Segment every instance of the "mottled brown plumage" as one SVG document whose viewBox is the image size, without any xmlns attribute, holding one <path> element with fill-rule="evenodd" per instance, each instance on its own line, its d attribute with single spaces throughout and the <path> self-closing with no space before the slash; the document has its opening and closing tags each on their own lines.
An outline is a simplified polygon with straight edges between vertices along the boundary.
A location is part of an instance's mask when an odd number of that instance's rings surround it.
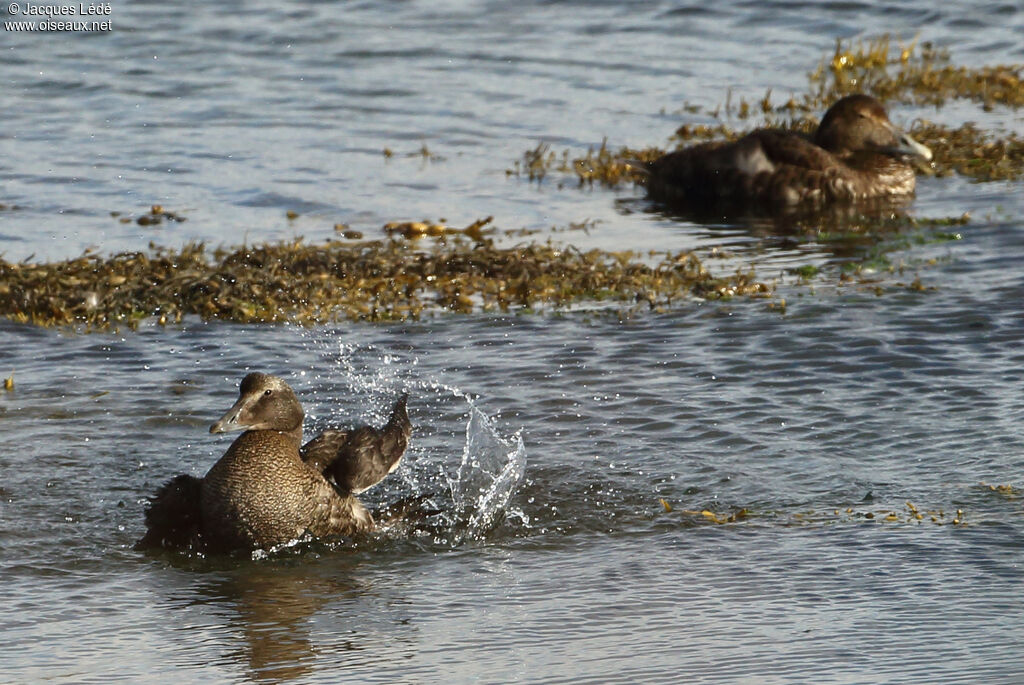
<svg viewBox="0 0 1024 685">
<path fill-rule="evenodd" d="M 390 423 L 380 430 L 367 427 L 348 432 L 328 431 L 301 448 L 303 411 L 293 391 L 281 378 L 252 372 L 242 380 L 239 400 L 209 429 L 214 433 L 245 430 L 202 479 L 180 475 L 159 490 L 146 512 L 147 532 L 138 547 L 198 547 L 214 551 L 266 548 L 285 543 L 307 534 L 320 538 L 347 536 L 370 530 L 375 526 L 371 515 L 353 494 L 375 484 L 396 467 L 407 444 L 411 428 L 406 411 L 406 395 L 397 402 Z M 352 475 L 338 464 L 356 464 Z M 350 440 L 364 433 L 375 439 L 358 439 L 350 445 Z M 338 486 L 326 480 L 325 469 Z"/>
<path fill-rule="evenodd" d="M 755 130 L 734 142 L 713 142 L 698 145 L 668 154 L 646 165 L 649 195 L 661 201 L 700 208 L 714 205 L 736 210 L 746 210 L 752 205 L 768 208 L 818 207 L 835 202 L 864 200 L 912 194 L 915 187 L 915 172 L 907 157 L 932 158 L 931 151 L 900 131 L 890 122 L 882 105 L 869 95 L 852 95 L 839 100 L 826 113 L 813 138 L 809 139 L 797 133 L 774 129 Z"/>
</svg>

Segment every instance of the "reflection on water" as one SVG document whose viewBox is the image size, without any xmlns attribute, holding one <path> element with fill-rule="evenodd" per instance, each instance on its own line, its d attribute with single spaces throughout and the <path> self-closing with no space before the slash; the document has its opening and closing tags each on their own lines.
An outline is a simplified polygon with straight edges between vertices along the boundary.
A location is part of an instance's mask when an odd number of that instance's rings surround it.
<svg viewBox="0 0 1024 685">
<path fill-rule="evenodd" d="M 298 578 L 284 570 L 276 568 L 265 569 L 257 567 L 238 571 L 231 577 L 215 585 L 203 588 L 202 592 L 208 596 L 208 601 L 228 605 L 238 613 L 238 619 L 232 622 L 240 631 L 244 642 L 241 654 L 243 663 L 247 663 L 252 677 L 259 680 L 290 680 L 310 673 L 313 661 L 313 646 L 310 640 L 308 623 L 315 612 L 322 608 L 321 602 L 334 591 L 342 594 L 349 588 L 320 579 L 312 582 L 308 576 Z M 230 660 L 237 661 L 236 655 L 229 655 Z"/>
<path fill-rule="evenodd" d="M 747 264 L 759 257 L 781 262 L 797 257 L 833 262 L 862 259 L 874 249 L 883 246 L 903 233 L 910 233 L 916 224 L 908 210 L 914 199 L 909 197 L 874 198 L 855 203 L 837 203 L 814 211 L 788 207 L 780 211 L 753 213 L 744 207 L 713 210 L 683 208 L 648 202 L 642 208 L 652 215 L 674 223 L 681 229 L 701 234 L 709 241 L 718 241 L 728 246 L 737 264 Z"/>
<path fill-rule="evenodd" d="M 223 658 L 246 664 L 251 678 L 259 681 L 274 682 L 294 679 L 309 675 L 312 671 L 318 647 L 311 639 L 311 624 L 317 613 L 337 608 L 341 601 L 363 594 L 370 590 L 355 580 L 357 569 L 343 569 L 352 575 L 333 574 L 325 577 L 319 569 L 295 565 L 252 563 L 231 569 L 200 585 L 194 600 L 196 606 L 208 605 L 225 607 L 237 615 L 227 624 L 239 633 L 235 636 L 240 647 L 237 652 L 228 651 Z M 357 630 L 349 630 L 344 638 L 331 645 L 331 658 L 343 670 L 347 652 L 364 650 L 366 637 Z"/>
</svg>

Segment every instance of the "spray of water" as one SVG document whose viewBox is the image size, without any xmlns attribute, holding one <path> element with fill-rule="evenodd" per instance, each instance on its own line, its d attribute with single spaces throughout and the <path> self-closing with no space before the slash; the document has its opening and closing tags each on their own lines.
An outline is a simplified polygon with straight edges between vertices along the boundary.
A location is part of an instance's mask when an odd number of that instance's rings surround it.
<svg viewBox="0 0 1024 685">
<path fill-rule="evenodd" d="M 495 428 L 491 419 L 470 403 L 470 417 L 466 427 L 466 440 L 457 479 L 454 483 L 452 498 L 460 518 L 465 522 L 467 537 L 478 539 L 494 527 L 507 512 L 509 503 L 525 473 L 526 457 L 525 446 L 519 431 L 509 440 L 503 439 Z M 517 511 L 513 513 L 526 523 L 526 515 Z"/>
<path fill-rule="evenodd" d="M 328 405 L 327 424 L 344 425 L 354 419 L 377 423 L 385 419 L 394 397 L 404 391 L 410 393 L 409 405 L 415 428 L 408 452 L 396 474 L 367 494 L 385 506 L 397 499 L 415 499 L 430 516 L 422 515 L 414 534 L 428 534 L 435 543 L 454 546 L 469 541 L 486 540 L 503 522 L 529 528 L 529 517 L 512 505 L 526 469 L 526 448 L 519 432 L 504 438 L 492 418 L 479 408 L 468 392 L 435 379 L 418 378 L 417 358 L 384 352 L 373 346 L 359 346 L 321 338 L 310 341 L 320 347 L 323 361 L 316 375 L 320 384 L 345 387 L 341 395 L 355 398 L 339 408 L 328 402 L 315 409 L 323 410 Z M 410 534 L 407 526 L 398 525 L 388 528 L 398 535 Z M 460 462 L 456 465 L 461 431 L 464 435 Z M 311 413 L 310 418 L 315 425 L 324 423 L 323 418 Z M 353 408 L 362 413 L 352 417 Z"/>
</svg>

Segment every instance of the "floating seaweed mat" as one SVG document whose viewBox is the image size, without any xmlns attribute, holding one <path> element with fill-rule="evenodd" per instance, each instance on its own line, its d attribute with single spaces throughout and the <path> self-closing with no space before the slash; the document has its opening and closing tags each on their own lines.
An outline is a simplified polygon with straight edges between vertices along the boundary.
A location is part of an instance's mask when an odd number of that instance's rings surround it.
<svg viewBox="0 0 1024 685">
<path fill-rule="evenodd" d="M 633 252 L 581 251 L 542 243 L 504 248 L 487 241 L 459 238 L 420 249 L 401 239 L 353 244 L 334 241 L 317 245 L 297 241 L 212 250 L 197 242 L 176 250 L 151 246 L 149 251 L 103 256 L 88 254 L 64 261 L 41 263 L 0 261 L 0 317 L 46 326 L 67 325 L 93 330 L 130 326 L 154 316 L 161 325 L 188 315 L 239 322 L 288 322 L 311 324 L 340 320 L 404 320 L 432 312 L 561 308 L 583 302 L 609 302 L 628 307 L 661 307 L 692 296 L 708 298 L 768 294 L 772 289 L 745 272 L 714 278 L 695 255 L 666 253 L 657 264 L 645 263 Z"/>
</svg>

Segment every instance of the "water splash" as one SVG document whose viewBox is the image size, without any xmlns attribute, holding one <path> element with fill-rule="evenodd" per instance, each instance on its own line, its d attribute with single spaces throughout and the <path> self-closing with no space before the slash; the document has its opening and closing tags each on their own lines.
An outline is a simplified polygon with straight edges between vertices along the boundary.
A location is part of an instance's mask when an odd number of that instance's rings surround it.
<svg viewBox="0 0 1024 685">
<path fill-rule="evenodd" d="M 435 381 L 424 381 L 415 385 L 422 391 L 434 392 L 434 399 L 444 405 L 449 412 L 434 429 L 437 433 L 427 437 L 422 452 L 426 455 L 417 462 L 416 468 L 405 474 L 407 483 L 417 495 L 425 495 L 434 514 L 419 530 L 431 536 L 435 544 L 448 547 L 456 547 L 468 541 L 488 540 L 503 522 L 518 521 L 524 528 L 529 526 L 529 517 L 519 509 L 512 507 L 512 502 L 524 478 L 527 460 L 526 449 L 520 431 L 507 438 L 502 436 L 493 419 L 477 407 L 472 397 L 458 388 Z M 457 469 L 452 465 L 454 428 L 465 425 L 461 459 Z M 457 401 L 458 412 L 449 405 Z"/>
<path fill-rule="evenodd" d="M 470 417 L 466 427 L 466 440 L 457 479 L 453 484 L 452 497 L 460 519 L 465 522 L 467 537 L 478 540 L 495 526 L 507 511 L 510 500 L 523 479 L 526 463 L 526 451 L 520 432 L 516 432 L 510 440 L 502 439 L 495 427 L 493 421 L 470 402 Z M 527 523 L 527 516 L 520 511 L 511 511 L 520 519 Z"/>
<path fill-rule="evenodd" d="M 419 510 L 407 513 L 416 523 L 400 522 L 385 526 L 387 537 L 428 536 L 438 545 L 453 546 L 486 539 L 504 522 L 511 521 L 529 527 L 529 516 L 511 505 L 524 477 L 527 459 L 525 445 L 520 432 L 504 438 L 492 418 L 477 407 L 470 393 L 440 380 L 417 378 L 418 360 L 413 356 L 386 352 L 373 345 L 356 345 L 335 340 L 310 339 L 320 349 L 323 362 L 315 374 L 323 393 L 337 396 L 339 385 L 346 390 L 340 394 L 353 400 L 348 407 L 330 403 L 312 410 L 326 412 L 326 416 L 307 415 L 313 424 L 322 429 L 325 417 L 328 424 L 347 425 L 355 420 L 381 424 L 390 410 L 392 397 L 403 391 L 411 393 L 409 408 L 415 427 L 408 451 L 397 473 L 366 494 L 366 503 L 386 509 L 399 500 L 419 501 Z M 465 433 L 460 462 L 455 466 L 460 431 Z"/>
</svg>

